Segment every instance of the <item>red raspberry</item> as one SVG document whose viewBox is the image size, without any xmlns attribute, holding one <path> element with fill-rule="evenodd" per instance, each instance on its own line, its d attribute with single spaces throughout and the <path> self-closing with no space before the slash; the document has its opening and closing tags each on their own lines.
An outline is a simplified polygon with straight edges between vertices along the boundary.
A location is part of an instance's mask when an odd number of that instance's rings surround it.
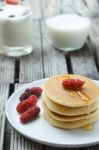
<svg viewBox="0 0 99 150">
<path fill-rule="evenodd" d="M 23 123 L 23 124 L 33 120 L 37 115 L 38 117 L 39 111 L 40 113 L 40 108 L 37 106 L 33 106 L 35 107 L 32 107 L 23 113 L 20 117 L 20 122 Z"/>
<path fill-rule="evenodd" d="M 31 93 L 37 96 L 37 97 L 41 96 L 41 95 L 43 91 L 40 87 L 34 87 L 32 88 L 31 89 Z"/>
<path fill-rule="evenodd" d="M 22 113 L 26 111 L 30 108 L 36 105 L 37 101 L 37 97 L 34 95 L 31 96 L 27 99 L 19 103 L 16 108 L 17 112 Z"/>
<path fill-rule="evenodd" d="M 79 79 L 66 79 L 64 80 L 63 80 L 62 84 L 64 88 L 74 90 L 76 90 L 80 88 L 84 85 L 85 81 L 83 81 Z"/>
<path fill-rule="evenodd" d="M 27 88 L 24 93 L 21 94 L 19 100 L 20 98 L 20 101 L 26 100 L 28 98 L 32 95 L 36 95 L 37 97 L 41 96 L 43 90 L 39 87 L 33 87 L 31 88 Z"/>
<path fill-rule="evenodd" d="M 15 5 L 19 3 L 19 0 L 5 0 L 6 3 L 9 4 Z"/>
</svg>

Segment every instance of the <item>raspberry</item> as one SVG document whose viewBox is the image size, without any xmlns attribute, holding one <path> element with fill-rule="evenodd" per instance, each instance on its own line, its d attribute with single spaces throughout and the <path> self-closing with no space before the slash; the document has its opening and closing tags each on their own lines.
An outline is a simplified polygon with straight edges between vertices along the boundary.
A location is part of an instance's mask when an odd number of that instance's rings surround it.
<svg viewBox="0 0 99 150">
<path fill-rule="evenodd" d="M 30 95 L 32 94 L 31 91 L 31 90 L 32 89 L 28 88 L 24 91 Z"/>
<path fill-rule="evenodd" d="M 64 88 L 74 90 L 76 90 L 80 88 L 84 85 L 85 81 L 83 81 L 79 79 L 66 79 L 64 80 L 63 80 L 62 84 Z"/>
<path fill-rule="evenodd" d="M 30 94 L 31 93 L 25 92 L 21 94 L 19 99 L 21 100 L 19 101 L 27 100 L 25 99 L 29 98 Z"/>
<path fill-rule="evenodd" d="M 19 103 L 16 108 L 17 112 L 22 113 L 24 112 L 30 108 L 36 105 L 37 101 L 37 97 L 34 95 L 31 96 L 27 99 Z"/>
<path fill-rule="evenodd" d="M 23 123 L 23 124 L 33 120 L 37 115 L 38 117 L 39 111 L 40 113 L 40 108 L 37 106 L 33 106 L 35 107 L 32 107 L 23 113 L 20 117 L 20 122 Z"/>
<path fill-rule="evenodd" d="M 6 3 L 9 4 L 15 5 L 19 3 L 19 0 L 5 0 Z"/>
<path fill-rule="evenodd" d="M 43 90 L 39 87 L 33 87 L 31 88 L 27 88 L 24 93 L 21 94 L 19 100 L 20 98 L 20 101 L 26 100 L 28 98 L 32 95 L 34 95 L 38 97 L 41 96 Z"/>
<path fill-rule="evenodd" d="M 31 88 L 31 93 L 37 96 L 37 97 L 41 96 L 43 90 L 39 87 L 35 87 Z"/>
</svg>

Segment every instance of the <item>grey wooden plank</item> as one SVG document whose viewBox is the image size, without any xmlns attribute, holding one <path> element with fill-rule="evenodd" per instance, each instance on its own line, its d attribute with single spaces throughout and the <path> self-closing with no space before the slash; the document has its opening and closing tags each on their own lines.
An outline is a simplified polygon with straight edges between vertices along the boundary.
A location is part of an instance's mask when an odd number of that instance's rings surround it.
<svg viewBox="0 0 99 150">
<path fill-rule="evenodd" d="M 90 16 L 94 17 L 98 15 L 99 13 L 99 1 L 97 0 L 85 0 L 85 6 L 86 4 L 90 15 Z"/>
<path fill-rule="evenodd" d="M 12 126 L 9 122 L 10 121 L 6 120 L 6 126 L 5 131 L 7 134 L 11 134 Z"/>
<path fill-rule="evenodd" d="M 98 145 L 91 146 L 86 148 L 86 150 L 99 150 L 99 145 L 97 144 Z"/>
<path fill-rule="evenodd" d="M 37 19 L 41 18 L 41 13 L 40 4 L 40 0 L 29 0 L 28 2 L 30 3 L 32 10 L 33 15 L 33 19 Z"/>
<path fill-rule="evenodd" d="M 99 79 L 99 76 L 96 66 L 93 56 L 93 54 L 89 50 L 88 46 L 84 46 L 82 49 L 75 52 L 71 52 L 70 56 L 71 60 L 72 69 L 73 73 L 77 74 L 81 74 L 91 78 L 94 79 Z"/>
<path fill-rule="evenodd" d="M 59 150 L 59 148 L 48 146 L 46 146 L 45 150 Z"/>
<path fill-rule="evenodd" d="M 35 143 L 27 139 L 16 131 L 16 130 L 13 129 L 11 135 L 11 141 L 10 150 L 34 150 L 35 148 Z"/>
<path fill-rule="evenodd" d="M 57 148 L 53 147 L 53 148 L 48 146 L 46 150 L 88 150 L 86 149 L 90 147 L 86 147 L 74 148 Z M 91 145 L 91 147 L 92 147 L 92 146 Z M 52 148 L 53 149 L 51 149 L 51 148 Z M 94 150 L 95 150 L 95 149 L 94 148 Z"/>
<path fill-rule="evenodd" d="M 83 150 L 83 149 L 83 148 L 61 148 L 48 146 L 45 146 L 45 150 Z M 85 150 L 85 149 L 84 147 L 84 150 Z"/>
<path fill-rule="evenodd" d="M 44 150 L 45 149 L 44 145 L 37 143 L 35 143 L 35 150 Z"/>
<path fill-rule="evenodd" d="M 43 146 L 40 144 L 34 142 L 26 138 L 19 133 L 14 129 L 12 129 L 11 134 L 11 141 L 10 150 L 43 150 Z M 16 90 L 26 84 L 16 84 L 15 86 L 15 90 Z"/>
<path fill-rule="evenodd" d="M 34 80 L 38 79 L 43 78 L 42 59 L 41 45 L 40 38 L 40 28 L 39 21 L 35 20 L 33 24 L 34 24 L 33 28 L 34 32 L 33 36 L 34 40 L 33 44 L 34 48 L 32 53 L 30 55 L 20 58 L 20 71 L 19 78 L 19 82 L 32 82 Z"/>
<path fill-rule="evenodd" d="M 15 63 L 15 59 L 13 58 L 9 58 L 5 56 L 0 56 L 0 83 L 13 83 L 14 81 L 14 77 Z"/>
<path fill-rule="evenodd" d="M 42 40 L 41 38 L 42 44 L 43 53 L 43 57 L 44 73 L 45 77 L 47 77 L 58 74 L 62 74 L 67 73 L 67 67 L 64 53 L 58 50 L 57 50 L 51 46 L 49 38 L 46 31 L 46 26 L 44 22 L 42 20 L 41 25 L 41 34 L 42 34 L 41 36 Z"/>
<path fill-rule="evenodd" d="M 0 150 L 3 150 L 4 134 L 5 128 L 5 122 L 6 118 L 5 113 L 5 108 L 8 96 L 9 88 L 9 84 L 0 84 Z"/>
<path fill-rule="evenodd" d="M 11 135 L 9 133 L 5 133 L 4 141 L 4 145 L 3 148 L 4 146 L 3 150 L 9 150 L 10 146 L 10 139 Z"/>
</svg>

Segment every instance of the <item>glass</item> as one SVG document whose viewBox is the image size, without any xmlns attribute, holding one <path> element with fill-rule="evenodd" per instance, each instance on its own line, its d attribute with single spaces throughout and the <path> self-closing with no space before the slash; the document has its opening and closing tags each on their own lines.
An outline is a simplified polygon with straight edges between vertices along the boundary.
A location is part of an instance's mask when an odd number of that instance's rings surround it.
<svg viewBox="0 0 99 150">
<path fill-rule="evenodd" d="M 17 57 L 21 56 L 26 55 L 32 52 L 33 48 L 32 45 L 33 41 L 33 26 L 32 15 L 32 11 L 30 5 L 25 1 L 19 1 L 19 4 L 14 5 L 12 4 L 7 4 L 5 1 L 0 3 L 0 53 L 8 56 Z"/>
<path fill-rule="evenodd" d="M 53 46 L 58 49 L 60 50 L 67 51 L 79 50 L 84 44 L 89 33 L 90 29 L 90 27 L 91 23 L 89 18 L 87 17 L 82 16 L 81 14 L 76 11 L 77 0 L 64 0 L 60 1 L 54 0 L 47 0 L 47 3 L 46 8 L 44 12 L 44 17 L 46 24 L 48 35 Z"/>
</svg>

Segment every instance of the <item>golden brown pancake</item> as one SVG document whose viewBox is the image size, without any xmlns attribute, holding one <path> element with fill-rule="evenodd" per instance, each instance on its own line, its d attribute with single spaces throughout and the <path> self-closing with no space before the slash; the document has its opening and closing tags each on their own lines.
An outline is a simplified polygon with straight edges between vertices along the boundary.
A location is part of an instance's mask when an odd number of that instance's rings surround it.
<svg viewBox="0 0 99 150">
<path fill-rule="evenodd" d="M 44 102 L 45 101 L 42 101 L 42 105 L 44 109 L 45 113 L 47 112 L 51 118 L 52 118 L 59 121 L 66 122 L 67 121 L 68 123 L 68 121 L 72 122 L 77 121 L 81 121 L 83 119 L 87 119 L 91 117 L 92 119 L 92 115 L 93 117 L 95 112 L 96 114 L 96 110 L 90 113 L 90 114 L 75 116 L 71 116 L 61 115 L 53 112 L 48 109 Z"/>
<path fill-rule="evenodd" d="M 49 113 L 48 115 L 48 113 L 44 111 L 44 115 L 47 121 L 52 125 L 56 127 L 68 129 L 73 129 L 80 128 L 89 124 L 96 122 L 99 118 L 99 110 L 95 111 L 95 112 L 91 117 L 84 119 L 83 119 L 79 121 L 80 120 L 71 122 L 69 121 L 65 121 L 67 122 L 57 120 L 52 118 L 50 115 Z"/>
<path fill-rule="evenodd" d="M 79 75 L 69 75 L 61 76 L 63 75 L 59 75 L 52 77 L 47 80 L 44 85 L 44 91 L 49 98 L 54 102 L 60 105 L 61 105 L 69 107 L 81 107 L 90 105 L 94 103 L 99 100 L 99 89 L 94 82 L 90 79 L 86 77 Z M 65 79 L 69 79 L 67 78 L 80 79 L 84 81 L 85 81 L 85 83 L 84 87 L 80 90 L 77 91 L 72 91 L 64 89 L 62 85 L 62 81 Z M 74 92 L 74 95 L 76 96 L 71 96 L 73 95 L 69 93 L 71 93 Z"/>
<path fill-rule="evenodd" d="M 75 116 L 85 114 L 87 114 L 95 110 L 96 110 L 97 107 L 99 107 L 98 105 L 99 105 L 97 101 L 91 105 L 82 107 L 76 107 L 72 108 L 74 107 L 69 107 L 61 105 L 58 104 L 53 101 L 47 97 L 47 96 L 44 92 L 43 97 L 44 103 L 45 103 L 49 110 L 50 110 L 56 113 L 63 115 L 71 116 Z"/>
</svg>

